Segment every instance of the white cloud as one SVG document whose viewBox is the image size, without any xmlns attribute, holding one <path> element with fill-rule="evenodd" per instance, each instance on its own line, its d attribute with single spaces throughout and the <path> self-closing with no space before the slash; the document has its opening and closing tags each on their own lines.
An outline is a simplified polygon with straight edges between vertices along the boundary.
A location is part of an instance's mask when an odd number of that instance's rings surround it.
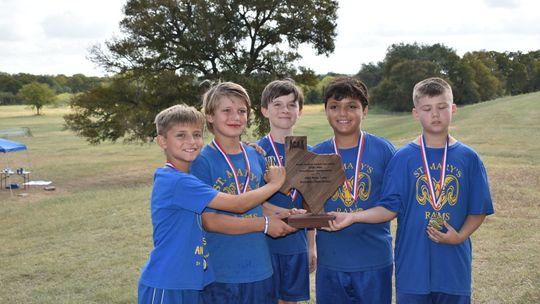
<svg viewBox="0 0 540 304">
<path fill-rule="evenodd" d="M 520 1 L 518 0 L 485 0 L 485 1 L 489 7 L 498 8 L 514 8 L 519 6 L 520 5 Z"/>
<path fill-rule="evenodd" d="M 41 24 L 47 37 L 47 38 L 74 39 L 85 39 L 89 38 L 94 39 L 103 37 L 107 32 L 107 24 L 98 21 L 84 16 L 76 15 L 70 11 L 45 17 Z"/>
<path fill-rule="evenodd" d="M 339 0 L 340 5 L 335 52 L 328 57 L 318 56 L 308 47 L 302 46 L 301 53 L 304 57 L 300 64 L 312 68 L 318 73 L 334 72 L 352 74 L 358 72 L 362 63 L 383 61 L 387 48 L 394 43 L 415 43 L 428 44 L 441 43 L 456 50 L 458 54 L 482 49 L 500 51 L 528 51 L 540 49 L 540 8 L 536 0 L 457 0 L 451 1 L 417 0 L 402 1 L 384 0 L 371 1 Z M 66 0 L 0 0 L 0 71 L 11 73 L 23 72 L 37 74 L 66 74 L 83 73 L 87 75 L 102 75 L 103 71 L 87 60 L 88 49 L 91 45 L 104 42 L 119 33 L 118 24 L 122 17 L 122 7 L 127 0 L 98 0 L 88 1 Z"/>
</svg>

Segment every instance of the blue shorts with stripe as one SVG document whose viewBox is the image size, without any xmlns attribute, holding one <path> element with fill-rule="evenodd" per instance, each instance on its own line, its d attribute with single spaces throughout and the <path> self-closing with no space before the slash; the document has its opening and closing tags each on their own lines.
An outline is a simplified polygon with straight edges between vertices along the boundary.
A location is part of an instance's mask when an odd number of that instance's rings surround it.
<svg viewBox="0 0 540 304">
<path fill-rule="evenodd" d="M 316 304 L 356 303 L 369 303 L 390 304 L 392 299 L 392 279 L 393 265 L 376 270 L 353 272 L 344 272 L 331 270 L 318 265 L 316 276 Z"/>
<path fill-rule="evenodd" d="M 215 282 L 208 285 L 202 292 L 203 303 L 211 304 L 220 303 L 251 304 L 276 304 L 278 301 L 275 295 L 274 286 L 272 277 L 259 281 L 247 283 L 227 283 Z"/>
<path fill-rule="evenodd" d="M 298 254 L 288 255 L 273 254 L 271 255 L 274 274 L 273 277 L 277 299 L 285 301 L 305 301 L 309 300 L 310 296 L 309 271 L 309 258 L 307 253 L 302 253 Z"/>
<path fill-rule="evenodd" d="M 139 283 L 138 292 L 138 304 L 198 304 L 202 303 L 201 292 L 200 290 L 187 290 L 165 289 L 156 288 L 150 287 Z"/>
<path fill-rule="evenodd" d="M 413 294 L 397 292 L 396 295 L 396 303 L 399 304 L 471 304 L 471 297 L 462 295 L 455 295 L 437 292 L 433 292 L 429 294 Z"/>
</svg>

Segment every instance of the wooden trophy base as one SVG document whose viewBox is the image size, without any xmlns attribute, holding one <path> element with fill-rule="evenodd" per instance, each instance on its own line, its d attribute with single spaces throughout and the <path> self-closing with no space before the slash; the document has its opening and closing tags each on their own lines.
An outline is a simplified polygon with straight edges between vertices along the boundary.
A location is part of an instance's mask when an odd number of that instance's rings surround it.
<svg viewBox="0 0 540 304">
<path fill-rule="evenodd" d="M 335 219 L 335 216 L 330 215 L 326 214 L 312 214 L 308 213 L 306 214 L 302 214 L 292 215 L 288 217 L 283 219 L 287 224 L 295 228 L 301 229 L 302 228 L 316 228 L 327 227 L 329 226 L 328 222 Z"/>
</svg>

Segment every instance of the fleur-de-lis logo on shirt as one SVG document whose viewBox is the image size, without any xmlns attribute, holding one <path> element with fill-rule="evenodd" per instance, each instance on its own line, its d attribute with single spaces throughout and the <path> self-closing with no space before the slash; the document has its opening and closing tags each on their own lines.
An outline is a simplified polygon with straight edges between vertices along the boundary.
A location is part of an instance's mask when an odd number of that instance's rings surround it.
<svg viewBox="0 0 540 304">
<path fill-rule="evenodd" d="M 459 194 L 459 182 L 457 178 L 453 175 L 448 175 L 445 177 L 442 189 L 441 188 L 440 183 L 441 182 L 432 177 L 432 183 L 435 188 L 435 194 L 437 199 L 440 197 L 438 205 L 432 201 L 431 197 L 429 193 L 429 187 L 427 181 L 427 177 L 425 174 L 420 176 L 417 180 L 416 185 L 416 199 L 420 205 L 425 205 L 428 201 L 433 209 L 437 211 L 441 210 L 444 205 L 448 204 L 452 206 L 456 204 Z"/>
</svg>

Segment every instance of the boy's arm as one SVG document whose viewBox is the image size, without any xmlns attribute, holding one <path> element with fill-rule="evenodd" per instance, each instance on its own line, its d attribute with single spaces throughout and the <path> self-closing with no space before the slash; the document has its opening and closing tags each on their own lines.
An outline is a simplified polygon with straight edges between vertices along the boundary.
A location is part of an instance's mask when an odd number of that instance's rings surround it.
<svg viewBox="0 0 540 304">
<path fill-rule="evenodd" d="M 316 240 L 316 229 L 311 229 L 307 231 L 308 245 L 309 265 L 309 269 L 310 273 L 312 273 L 316 270 L 317 266 L 317 261 Z"/>
<path fill-rule="evenodd" d="M 206 231 L 213 232 L 236 235 L 237 234 L 243 234 L 257 232 L 263 232 L 265 229 L 265 218 L 263 217 L 245 218 L 237 217 L 211 212 L 204 212 L 202 215 L 203 226 Z M 289 215 L 289 213 L 284 213 L 280 214 L 277 214 L 268 218 L 268 223 L 267 234 L 273 237 L 281 237 L 298 230 L 284 223 L 281 219 Z"/>
<path fill-rule="evenodd" d="M 444 221 L 445 228 L 446 227 L 448 232 L 444 233 L 428 225 L 427 233 L 429 238 L 433 241 L 437 243 L 457 245 L 462 243 L 469 238 L 476 229 L 481 225 L 485 218 L 487 214 L 482 214 L 478 215 L 468 215 L 462 227 L 458 233 L 450 224 Z"/>
<path fill-rule="evenodd" d="M 217 209 L 224 211 L 239 213 L 243 213 L 262 203 L 280 189 L 284 182 L 286 176 L 284 167 L 270 166 L 266 174 L 268 183 L 261 187 L 238 195 L 233 195 L 220 192 L 214 198 L 208 205 L 210 208 Z"/>
<path fill-rule="evenodd" d="M 385 222 L 392 220 L 396 217 L 397 213 L 380 206 L 377 206 L 366 210 L 358 212 L 351 213 L 333 212 L 328 213 L 336 217 L 334 221 L 329 221 L 329 227 L 324 227 L 321 229 L 328 231 L 335 231 L 340 230 L 349 226 L 355 223 L 366 223 L 373 224 Z"/>
</svg>

